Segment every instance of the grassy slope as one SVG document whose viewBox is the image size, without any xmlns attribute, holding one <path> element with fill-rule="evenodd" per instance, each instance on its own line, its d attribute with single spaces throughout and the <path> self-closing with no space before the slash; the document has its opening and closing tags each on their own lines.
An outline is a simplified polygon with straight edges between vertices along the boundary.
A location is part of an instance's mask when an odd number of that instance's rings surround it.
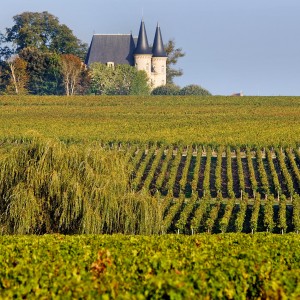
<svg viewBox="0 0 300 300">
<path fill-rule="evenodd" d="M 64 140 L 70 139 L 81 140 L 100 139 L 104 140 L 137 141 L 146 142 L 150 140 L 157 141 L 164 141 L 170 143 L 181 142 L 185 144 L 196 143 L 242 145 L 246 144 L 251 145 L 293 145 L 299 142 L 300 130 L 300 97 L 246 97 L 242 98 L 224 97 L 118 97 L 40 97 L 25 96 L 27 97 L 0 97 L 0 139 L 18 137 L 29 137 L 38 133 L 48 137 L 58 137 Z"/>
</svg>

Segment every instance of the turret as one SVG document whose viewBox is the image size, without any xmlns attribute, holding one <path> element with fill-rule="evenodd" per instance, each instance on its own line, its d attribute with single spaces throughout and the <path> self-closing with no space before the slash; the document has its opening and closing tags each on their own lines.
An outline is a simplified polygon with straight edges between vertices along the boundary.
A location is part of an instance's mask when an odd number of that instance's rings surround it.
<svg viewBox="0 0 300 300">
<path fill-rule="evenodd" d="M 137 70 L 142 70 L 146 71 L 147 74 L 150 80 L 151 77 L 151 64 L 152 52 L 150 47 L 149 47 L 145 26 L 143 19 L 141 22 L 139 34 L 136 48 L 134 52 L 135 64 Z"/>
<path fill-rule="evenodd" d="M 159 25 L 158 23 L 157 26 L 154 41 L 152 50 L 153 56 L 154 57 L 167 57 L 167 55 L 165 51 L 163 42 L 161 32 Z"/>
<path fill-rule="evenodd" d="M 164 48 L 161 32 L 159 25 L 157 23 L 157 26 L 153 45 L 152 52 L 153 55 L 152 60 L 152 71 L 153 69 L 152 78 L 152 87 L 154 88 L 166 84 L 166 68 L 167 56 L 166 52 Z"/>
</svg>

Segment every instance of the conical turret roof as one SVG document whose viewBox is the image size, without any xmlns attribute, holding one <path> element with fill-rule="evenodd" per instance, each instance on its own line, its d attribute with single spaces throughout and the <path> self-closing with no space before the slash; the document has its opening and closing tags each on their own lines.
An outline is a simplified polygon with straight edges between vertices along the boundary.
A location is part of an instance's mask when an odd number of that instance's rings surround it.
<svg viewBox="0 0 300 300">
<path fill-rule="evenodd" d="M 152 49 L 153 57 L 167 57 L 166 51 L 165 51 L 162 38 L 161 31 L 159 26 L 157 23 L 157 26 L 154 41 L 153 47 Z"/>
<path fill-rule="evenodd" d="M 134 54 L 152 54 L 151 50 L 149 46 L 146 31 L 144 22 L 142 19 L 141 24 L 139 34 L 137 42 L 137 45 Z"/>
</svg>

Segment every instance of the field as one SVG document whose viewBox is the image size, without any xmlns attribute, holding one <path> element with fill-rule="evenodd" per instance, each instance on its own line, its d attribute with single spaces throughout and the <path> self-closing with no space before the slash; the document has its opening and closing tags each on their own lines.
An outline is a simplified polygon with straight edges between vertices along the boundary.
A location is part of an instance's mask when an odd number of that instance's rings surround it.
<svg viewBox="0 0 300 300">
<path fill-rule="evenodd" d="M 160 298 L 178 299 L 299 299 L 299 278 L 300 182 L 300 97 L 94 97 L 16 97 L 0 96 L 0 242 L 0 294 L 0 298 L 94 298 L 100 295 L 105 299 L 115 298 L 128 299 Z"/>
<path fill-rule="evenodd" d="M 170 144 L 179 143 L 183 145 L 202 144 L 208 145 L 257 146 L 294 146 L 299 143 L 300 129 L 300 97 L 179 97 L 36 97 L 28 96 L 19 98 L 0 96 L 0 139 L 15 138 L 21 139 L 38 134 L 48 137 L 58 138 L 65 141 L 72 140 L 84 140 L 123 141 L 148 143 L 149 141 Z"/>
<path fill-rule="evenodd" d="M 10 236 L 0 237 L 0 299 L 7 299 L 127 299 L 300 299 L 299 281 L 300 273 L 300 235 L 292 234 L 283 235 L 260 234 L 251 235 L 239 234 L 213 235 L 203 234 L 195 236 L 174 235 L 148 236 L 100 235 L 70 236 L 55 235 L 35 236 Z"/>
</svg>

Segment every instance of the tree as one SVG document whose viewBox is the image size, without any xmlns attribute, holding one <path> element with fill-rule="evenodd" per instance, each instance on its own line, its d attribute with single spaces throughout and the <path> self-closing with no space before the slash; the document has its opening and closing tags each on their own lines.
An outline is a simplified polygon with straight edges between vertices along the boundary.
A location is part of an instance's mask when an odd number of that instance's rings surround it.
<svg viewBox="0 0 300 300">
<path fill-rule="evenodd" d="M 148 83 L 148 77 L 146 72 L 144 71 L 137 71 L 135 76 L 134 77 L 130 87 L 130 95 L 149 95 L 150 93 L 150 87 Z"/>
<path fill-rule="evenodd" d="M 90 65 L 91 87 L 91 92 L 96 94 L 117 95 L 141 94 L 148 93 L 148 78 L 144 72 L 140 72 L 135 68 L 129 65 L 124 65 L 108 66 L 104 64 L 98 63 L 94 63 Z"/>
<path fill-rule="evenodd" d="M 180 91 L 180 87 L 174 84 L 168 84 L 164 86 L 160 86 L 156 88 L 152 91 L 152 95 L 179 95 Z"/>
<path fill-rule="evenodd" d="M 76 89 L 76 94 L 83 95 L 89 93 L 91 84 L 91 79 L 89 71 L 85 66 L 83 66 L 80 73 L 79 78 Z"/>
<path fill-rule="evenodd" d="M 186 86 L 180 90 L 180 95 L 195 95 L 208 96 L 212 94 L 207 90 L 198 85 L 192 84 L 187 86 Z"/>
<path fill-rule="evenodd" d="M 3 61 L 7 60 L 8 58 L 12 56 L 13 52 L 7 45 L 6 47 L 6 39 L 4 34 L 0 33 L 0 62 Z"/>
<path fill-rule="evenodd" d="M 10 78 L 8 85 L 6 87 L 6 92 L 10 94 L 16 94 L 18 95 L 27 93 L 27 89 L 26 89 L 28 81 L 28 75 L 26 70 L 27 64 L 23 59 L 17 56 L 15 56 L 8 60 L 7 64 L 9 68 L 9 72 Z"/>
<path fill-rule="evenodd" d="M 42 52 L 55 52 L 61 54 L 73 54 L 83 58 L 85 57 L 87 50 L 87 45 L 83 43 L 75 37 L 71 30 L 65 24 L 60 24 L 58 18 L 47 12 L 37 13 L 39 12 L 25 12 L 13 17 L 14 25 L 10 28 L 6 28 L 6 42 L 12 43 L 15 48 L 14 50 L 17 54 L 23 49 L 30 47 L 36 48 Z"/>
<path fill-rule="evenodd" d="M 165 50 L 168 56 L 166 68 L 167 78 L 167 83 L 172 84 L 173 84 L 173 81 L 174 77 L 178 77 L 183 75 L 183 73 L 182 69 L 174 69 L 173 66 L 177 64 L 178 59 L 185 56 L 185 54 L 182 50 L 182 48 L 176 48 L 174 39 L 170 39 L 165 47 Z"/>
<path fill-rule="evenodd" d="M 58 54 L 49 52 L 42 52 L 35 48 L 30 47 L 21 50 L 19 56 L 27 62 L 27 71 L 29 75 L 28 89 L 31 94 L 40 95 L 56 95 L 63 94 L 63 79 L 61 70 L 60 57 Z"/>
<path fill-rule="evenodd" d="M 65 90 L 67 96 L 76 94 L 76 88 L 78 84 L 80 79 L 80 75 L 84 66 L 80 58 L 71 54 L 64 54 L 62 55 L 61 56 L 61 69 L 62 71 Z"/>
</svg>

